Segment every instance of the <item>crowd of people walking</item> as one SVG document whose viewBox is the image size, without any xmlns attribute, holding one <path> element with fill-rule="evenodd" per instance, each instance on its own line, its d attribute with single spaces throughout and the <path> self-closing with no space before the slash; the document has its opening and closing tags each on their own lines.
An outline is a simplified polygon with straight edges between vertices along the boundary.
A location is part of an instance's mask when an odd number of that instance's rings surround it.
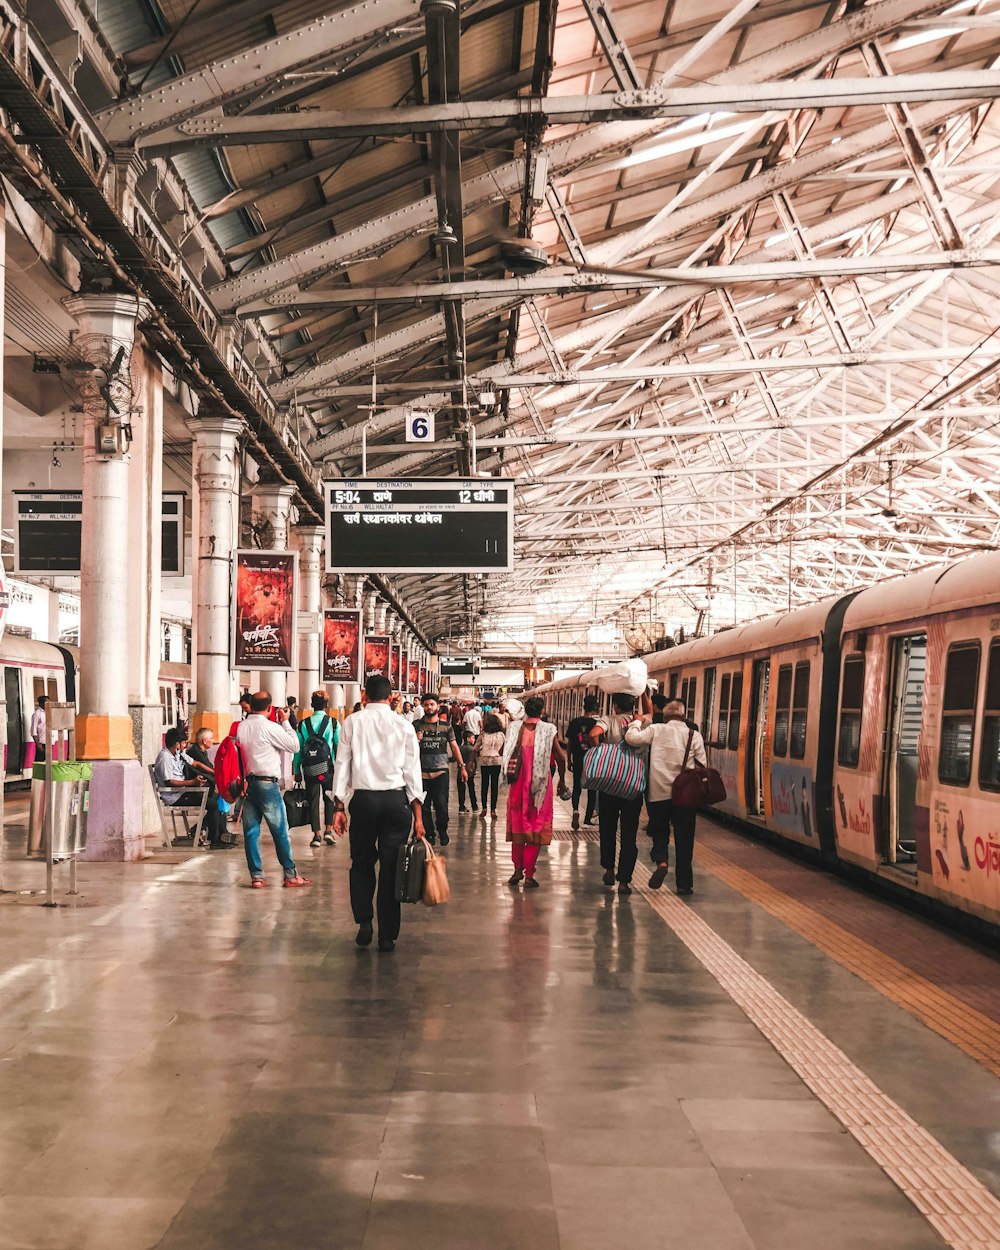
<svg viewBox="0 0 1000 1250">
<path fill-rule="evenodd" d="M 153 773 L 164 804 L 199 804 L 206 787 L 205 827 L 212 849 L 223 849 L 227 812 L 240 819 L 251 889 L 267 886 L 259 848 L 261 825 L 268 826 L 287 889 L 312 885 L 299 872 L 292 855 L 285 781 L 290 770 L 304 791 L 313 849 L 335 845 L 347 835 L 350 851 L 350 894 L 359 947 L 371 945 L 377 918 L 379 951 L 392 951 L 400 933 L 401 911 L 395 889 L 398 856 L 410 838 L 448 846 L 451 769 L 455 768 L 459 814 L 477 812 L 482 821 L 497 819 L 501 776 L 506 780 L 506 833 L 513 869 L 507 885 L 537 890 L 539 852 L 553 840 L 555 795 L 571 804 L 573 830 L 580 828 L 580 801 L 586 788 L 585 826 L 598 825 L 603 884 L 629 896 L 638 855 L 639 828 L 645 808 L 654 864 L 648 886 L 659 890 L 669 873 L 669 843 L 673 837 L 677 893 L 692 894 L 695 812 L 672 802 L 673 784 L 681 770 L 706 764 L 705 743 L 680 703 L 660 696 L 613 694 L 609 714 L 600 716 L 598 698 L 587 694 L 580 714 L 569 722 L 563 744 L 541 697 L 509 698 L 496 704 L 446 704 L 428 691 L 417 704 L 401 703 L 385 677 L 369 677 L 362 700 L 340 725 L 331 712 L 325 690 L 310 695 L 310 714 L 297 718 L 294 698 L 276 708 L 267 690 L 242 696 L 241 713 L 225 742 L 227 767 L 235 769 L 235 780 L 222 779 L 211 730 L 199 730 L 192 745 L 182 729 L 169 730 Z M 642 789 L 632 792 L 587 775 L 588 752 L 603 745 L 642 757 Z"/>
</svg>

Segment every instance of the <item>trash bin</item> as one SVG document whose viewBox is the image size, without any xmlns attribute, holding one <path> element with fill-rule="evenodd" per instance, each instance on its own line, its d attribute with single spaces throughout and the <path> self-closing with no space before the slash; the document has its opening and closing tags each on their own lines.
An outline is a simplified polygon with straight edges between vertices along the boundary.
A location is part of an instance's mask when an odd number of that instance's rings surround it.
<svg viewBox="0 0 1000 1250">
<path fill-rule="evenodd" d="M 71 761 L 53 761 L 51 766 L 52 774 L 52 799 L 55 817 L 53 859 L 61 859 L 82 852 L 86 846 L 90 780 L 93 768 L 89 762 Z M 48 826 L 47 805 L 46 766 L 43 761 L 33 765 L 28 834 L 28 856 L 45 858 L 47 851 Z"/>
</svg>

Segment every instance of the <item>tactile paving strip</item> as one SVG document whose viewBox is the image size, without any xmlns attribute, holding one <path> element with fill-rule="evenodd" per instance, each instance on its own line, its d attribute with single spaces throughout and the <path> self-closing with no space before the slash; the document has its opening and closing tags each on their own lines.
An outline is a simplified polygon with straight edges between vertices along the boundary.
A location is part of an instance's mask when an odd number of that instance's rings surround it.
<svg viewBox="0 0 1000 1250">
<path fill-rule="evenodd" d="M 696 862 L 739 893 L 767 911 L 848 970 L 866 982 L 921 1022 L 1000 1077 L 1000 1025 L 890 956 L 778 889 L 743 869 L 730 864 L 717 852 L 703 846 L 698 848 Z"/>
<path fill-rule="evenodd" d="M 770 1042 L 816 1096 L 846 1128 L 954 1250 L 996 1250 L 1000 1245 L 1000 1201 L 929 1133 L 871 1081 L 852 1061 L 727 944 L 690 906 L 673 895 L 648 890 L 649 869 L 639 863 L 632 884 Z M 556 833 L 555 840 L 599 841 L 597 833 L 583 830 L 577 834 Z"/>
</svg>

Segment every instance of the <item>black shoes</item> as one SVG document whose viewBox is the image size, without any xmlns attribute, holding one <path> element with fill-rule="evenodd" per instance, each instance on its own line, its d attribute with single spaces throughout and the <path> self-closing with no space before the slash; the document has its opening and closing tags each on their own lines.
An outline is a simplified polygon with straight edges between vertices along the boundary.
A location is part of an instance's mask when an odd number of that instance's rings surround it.
<svg viewBox="0 0 1000 1250">
<path fill-rule="evenodd" d="M 632 889 L 630 885 L 626 883 L 620 883 L 618 887 L 618 892 L 619 896 L 627 896 L 632 894 Z"/>
<path fill-rule="evenodd" d="M 440 836 L 440 843 L 442 847 L 449 845 L 450 841 L 449 835 L 443 832 Z"/>
<path fill-rule="evenodd" d="M 579 829 L 580 825 L 579 811 L 572 811 L 571 829 L 575 831 Z"/>
<path fill-rule="evenodd" d="M 458 810 L 459 814 L 466 814 L 468 809 L 464 807 L 459 807 Z"/>
<path fill-rule="evenodd" d="M 319 835 L 315 834 L 312 838 L 309 844 L 311 848 L 321 847 L 323 844 L 321 839 Z"/>
<path fill-rule="evenodd" d="M 614 885 L 615 879 L 615 875 L 613 867 L 605 870 L 602 878 L 603 884 L 610 886 Z"/>
<path fill-rule="evenodd" d="M 685 887 L 683 888 L 678 888 L 676 892 L 678 896 L 688 896 L 693 894 L 693 887 Z"/>
<path fill-rule="evenodd" d="M 378 942 L 378 951 L 381 953 L 389 953 L 395 951 L 395 941 L 391 939 L 384 939 L 380 938 Z"/>
<path fill-rule="evenodd" d="M 535 889 L 539 888 L 539 882 L 533 877 L 526 877 L 524 883 L 525 889 Z"/>
<path fill-rule="evenodd" d="M 518 868 L 508 880 L 507 884 L 510 886 L 515 887 L 520 884 L 523 878 L 523 871 Z"/>
<path fill-rule="evenodd" d="M 669 870 L 667 865 L 658 865 L 649 878 L 649 888 L 655 890 L 660 889 L 667 875 Z"/>
<path fill-rule="evenodd" d="M 359 924 L 359 929 L 356 938 L 356 944 L 360 947 L 366 947 L 370 945 L 373 939 L 373 925 L 370 921 Z"/>
</svg>

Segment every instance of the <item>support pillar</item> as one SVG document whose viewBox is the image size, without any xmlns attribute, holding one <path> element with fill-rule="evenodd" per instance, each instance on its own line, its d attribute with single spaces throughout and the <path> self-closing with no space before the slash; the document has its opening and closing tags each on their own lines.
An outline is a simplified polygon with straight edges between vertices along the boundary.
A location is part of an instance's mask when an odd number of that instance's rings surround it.
<svg viewBox="0 0 1000 1250">
<path fill-rule="evenodd" d="M 322 646 L 322 592 L 321 588 L 324 546 L 324 527 L 317 525 L 302 525 L 294 527 L 299 549 L 299 624 L 298 659 L 299 681 L 298 700 L 303 709 L 309 709 L 311 694 L 321 686 Z"/>
<path fill-rule="evenodd" d="M 271 523 L 271 541 L 266 545 L 266 549 L 276 551 L 288 551 L 290 506 L 296 489 L 293 485 L 281 482 L 271 482 L 266 480 L 258 480 L 252 491 L 254 514 L 258 521 Z M 268 670 L 260 672 L 262 687 L 270 691 L 275 706 L 284 705 L 287 694 L 287 675 L 285 671 Z"/>
<path fill-rule="evenodd" d="M 162 369 L 154 353 L 139 344 L 133 356 L 133 372 L 141 382 L 140 410 L 133 418 L 133 439 L 129 456 L 129 522 L 127 552 L 128 580 L 130 591 L 128 634 L 128 674 L 129 706 L 134 751 L 144 770 L 154 763 L 162 745 L 164 731 L 172 727 L 164 724 L 159 692 L 161 632 L 163 389 Z M 142 828 L 144 835 L 158 834 L 162 826 L 152 784 L 143 784 Z"/>
<path fill-rule="evenodd" d="M 211 729 L 218 743 L 227 734 L 234 717 L 235 694 L 230 659 L 232 555 L 238 544 L 238 441 L 245 428 L 243 421 L 227 416 L 207 414 L 187 423 L 194 436 L 193 451 L 193 547 L 197 555 L 193 574 L 194 678 L 195 712 L 192 721 L 192 733 L 202 728 Z"/>
<path fill-rule="evenodd" d="M 87 860 L 138 860 L 144 855 L 142 816 L 145 777 L 135 753 L 129 707 L 128 635 L 140 626 L 129 581 L 130 453 L 98 454 L 98 427 L 110 419 L 140 421 L 139 413 L 113 415 L 100 391 L 104 378 L 97 370 L 83 376 L 83 434 L 79 715 L 76 736 L 78 757 L 94 762 L 89 803 Z M 120 348 L 125 348 L 124 361 L 130 361 L 135 347 L 135 327 L 141 308 L 133 296 L 105 292 L 73 296 L 64 302 L 79 326 L 79 335 L 97 364 L 113 362 Z"/>
</svg>

